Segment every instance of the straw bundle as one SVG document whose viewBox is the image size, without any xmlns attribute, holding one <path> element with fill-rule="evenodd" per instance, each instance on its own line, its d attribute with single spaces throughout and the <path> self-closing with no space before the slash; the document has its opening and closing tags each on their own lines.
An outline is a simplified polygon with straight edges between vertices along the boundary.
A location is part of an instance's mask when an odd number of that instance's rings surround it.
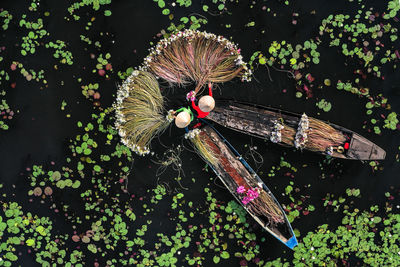
<svg viewBox="0 0 400 267">
<path fill-rule="evenodd" d="M 200 136 L 202 131 L 196 128 L 190 131 L 186 134 L 185 133 L 185 138 L 190 140 L 195 148 L 198 154 L 208 163 L 213 166 L 215 166 L 219 163 L 218 158 L 214 151 L 214 149 Z"/>
<path fill-rule="evenodd" d="M 152 48 L 149 56 L 145 58 L 144 68 L 152 72 L 157 76 L 173 84 L 184 85 L 194 81 L 197 85 L 195 90 L 196 94 L 206 83 L 220 83 L 228 81 L 238 76 L 243 80 L 249 81 L 251 72 L 246 63 L 242 61 L 242 57 L 236 45 L 223 37 L 208 33 L 192 30 L 185 30 L 160 41 L 155 48 Z"/>
<path fill-rule="evenodd" d="M 306 148 L 313 151 L 317 151 L 324 152 L 330 147 L 336 147 L 342 145 L 346 141 L 346 137 L 342 133 L 323 121 L 318 120 L 314 118 L 309 118 L 309 122 L 308 141 L 305 145 L 305 149 Z"/>
<path fill-rule="evenodd" d="M 115 107 L 117 120 L 115 125 L 119 132 L 123 143 L 139 155 L 144 155 L 149 153 L 149 146 L 152 139 L 158 134 L 162 133 L 168 126 L 172 120 L 171 116 L 168 118 L 163 114 L 165 113 L 163 96 L 161 94 L 158 83 L 153 74 L 145 71 L 134 71 L 120 87 L 117 93 L 117 100 L 114 106 Z"/>
<path fill-rule="evenodd" d="M 267 194 L 264 190 L 260 190 L 259 196 L 249 203 L 249 209 L 253 211 L 255 213 L 259 215 L 266 216 L 271 224 L 282 223 L 284 223 L 284 215 L 279 207 L 271 196 Z"/>
</svg>

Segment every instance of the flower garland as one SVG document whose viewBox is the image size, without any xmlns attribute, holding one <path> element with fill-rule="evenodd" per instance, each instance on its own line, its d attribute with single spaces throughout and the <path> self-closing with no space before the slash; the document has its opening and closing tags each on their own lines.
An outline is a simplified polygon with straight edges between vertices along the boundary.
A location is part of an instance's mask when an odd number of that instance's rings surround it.
<svg viewBox="0 0 400 267">
<path fill-rule="evenodd" d="M 294 144 L 296 148 L 300 148 L 300 149 L 304 148 L 306 143 L 308 140 L 307 132 L 309 128 L 309 122 L 308 117 L 304 112 L 299 122 L 297 131 L 295 137 Z"/>
</svg>

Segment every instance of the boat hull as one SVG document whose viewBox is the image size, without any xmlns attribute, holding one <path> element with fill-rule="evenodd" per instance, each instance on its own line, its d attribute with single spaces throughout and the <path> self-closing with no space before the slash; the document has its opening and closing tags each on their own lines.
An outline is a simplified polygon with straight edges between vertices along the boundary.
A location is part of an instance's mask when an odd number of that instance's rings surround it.
<svg viewBox="0 0 400 267">
<path fill-rule="evenodd" d="M 225 127 L 256 137 L 269 140 L 274 129 L 274 120 L 282 121 L 287 125 L 297 130 L 297 128 L 302 115 L 283 111 L 277 109 L 250 104 L 243 103 L 232 101 L 217 101 L 215 109 L 206 118 Z M 331 155 L 332 157 L 357 160 L 381 160 L 385 159 L 386 153 L 382 148 L 358 134 L 350 130 L 328 122 L 322 122 L 327 124 L 342 133 L 349 138 L 349 147 L 341 153 L 334 151 Z M 326 154 L 325 151 L 316 151 L 322 154 Z M 278 144 L 289 146 L 281 142 Z"/>
<path fill-rule="evenodd" d="M 263 228 L 287 246 L 292 249 L 297 245 L 297 241 L 291 226 L 282 208 L 272 193 L 255 172 L 225 138 L 211 126 L 207 125 L 201 129 L 200 138 L 211 147 L 218 158 L 218 163 L 213 164 L 205 160 L 222 182 L 235 198 L 244 208 Z M 251 188 L 257 187 L 263 197 L 267 202 L 262 202 L 263 205 L 273 205 L 279 217 L 275 221 L 270 217 L 258 214 L 252 210 L 251 206 L 243 204 L 241 197 L 237 191 L 238 186 L 243 184 Z"/>
</svg>

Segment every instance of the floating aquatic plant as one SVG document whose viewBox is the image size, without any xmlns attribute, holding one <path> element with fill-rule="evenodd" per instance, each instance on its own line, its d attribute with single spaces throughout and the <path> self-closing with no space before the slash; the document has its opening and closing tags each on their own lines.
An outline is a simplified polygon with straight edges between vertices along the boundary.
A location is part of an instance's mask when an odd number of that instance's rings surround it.
<svg viewBox="0 0 400 267">
<path fill-rule="evenodd" d="M 326 112 L 329 112 L 331 110 L 332 106 L 332 104 L 324 99 L 321 99 L 317 104 L 316 102 L 316 106 Z"/>
</svg>

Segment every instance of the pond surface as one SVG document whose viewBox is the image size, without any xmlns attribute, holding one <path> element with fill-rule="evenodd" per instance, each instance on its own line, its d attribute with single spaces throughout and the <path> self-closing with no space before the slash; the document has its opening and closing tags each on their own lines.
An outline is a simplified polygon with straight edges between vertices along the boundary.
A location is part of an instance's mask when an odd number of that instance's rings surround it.
<svg viewBox="0 0 400 267">
<path fill-rule="evenodd" d="M 0 266 L 50 266 L 54 264 L 69 266 L 95 266 L 148 265 L 163 266 L 216 265 L 255 266 L 291 264 L 383 265 L 399 265 L 400 185 L 400 146 L 398 114 L 400 107 L 399 51 L 400 5 L 398 1 L 230 1 L 113 1 L 109 0 L 57 1 L 34 0 L 25 2 L 5 0 L 0 6 L 0 186 L 2 210 L 0 214 Z M 363 162 L 328 158 L 319 154 L 287 148 L 216 126 L 218 130 L 246 159 L 284 207 L 299 240 L 299 246 L 291 251 L 261 228 L 234 200 L 229 192 L 184 139 L 184 131 L 172 127 L 151 143 L 152 155 L 142 157 L 134 155 L 123 145 L 114 128 L 114 114 L 112 109 L 118 85 L 137 67 L 142 64 L 149 48 L 175 29 L 192 28 L 223 35 L 239 45 L 244 61 L 249 61 L 254 73 L 252 82 L 244 83 L 237 79 L 216 86 L 215 99 L 233 99 L 277 108 L 325 120 L 355 131 L 383 148 L 387 154 L 385 161 Z M 191 86 L 168 88 L 167 82 L 160 82 L 169 107 L 179 108 Z"/>
</svg>

